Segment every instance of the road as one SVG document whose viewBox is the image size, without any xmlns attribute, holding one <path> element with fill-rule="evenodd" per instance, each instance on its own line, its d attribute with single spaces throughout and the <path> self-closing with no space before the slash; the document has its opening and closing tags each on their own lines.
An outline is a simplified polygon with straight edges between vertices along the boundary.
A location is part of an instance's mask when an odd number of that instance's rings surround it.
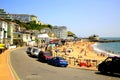
<svg viewBox="0 0 120 80">
<path fill-rule="evenodd" d="M 114 76 L 100 74 L 98 71 L 85 70 L 81 69 L 68 68 L 68 67 L 66 68 L 56 67 L 49 65 L 46 63 L 39 62 L 36 58 L 33 58 L 27 55 L 26 52 L 26 48 L 20 48 L 22 49 L 18 49 L 12 52 L 11 53 L 10 58 L 12 67 L 13 67 L 17 74 L 20 80 L 120 80 L 120 75 L 112 75 Z"/>
</svg>

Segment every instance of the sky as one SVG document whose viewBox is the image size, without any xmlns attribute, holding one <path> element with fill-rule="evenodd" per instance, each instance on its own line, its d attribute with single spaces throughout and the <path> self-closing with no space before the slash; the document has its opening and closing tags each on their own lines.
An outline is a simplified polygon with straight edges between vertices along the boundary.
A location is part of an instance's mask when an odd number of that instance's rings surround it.
<svg viewBox="0 0 120 80">
<path fill-rule="evenodd" d="M 1 0 L 0 3 L 0 8 L 3 8 L 7 13 L 16 14 L 32 14 L 37 16 L 39 20 L 46 24 L 50 24 L 53 26 L 66 26 L 68 31 L 72 31 L 74 33 L 79 37 L 87 37 L 95 34 L 100 36 L 101 37 L 120 37 L 120 0 Z"/>
</svg>

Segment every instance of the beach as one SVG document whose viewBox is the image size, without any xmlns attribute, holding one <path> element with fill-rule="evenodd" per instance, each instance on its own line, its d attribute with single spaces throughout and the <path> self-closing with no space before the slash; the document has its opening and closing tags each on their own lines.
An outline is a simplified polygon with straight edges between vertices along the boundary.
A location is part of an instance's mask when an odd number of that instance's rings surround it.
<svg viewBox="0 0 120 80">
<path fill-rule="evenodd" d="M 82 66 L 87 67 L 95 67 L 107 57 L 105 54 L 106 53 L 99 53 L 99 54 L 94 50 L 93 49 L 92 45 L 97 43 L 95 42 L 84 42 L 78 41 L 76 42 L 67 42 L 65 45 L 61 46 L 55 46 L 53 50 L 54 56 L 60 56 L 66 58 L 69 62 L 70 63 L 69 66 L 75 66 L 84 67 Z"/>
</svg>

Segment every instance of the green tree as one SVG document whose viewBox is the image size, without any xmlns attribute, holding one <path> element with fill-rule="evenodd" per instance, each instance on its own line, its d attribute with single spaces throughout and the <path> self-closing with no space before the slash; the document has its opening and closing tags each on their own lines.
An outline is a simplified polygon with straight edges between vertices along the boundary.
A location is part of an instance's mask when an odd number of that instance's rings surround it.
<svg viewBox="0 0 120 80">
<path fill-rule="evenodd" d="M 51 29 L 52 29 L 52 25 L 48 24 L 47 27 Z"/>
<path fill-rule="evenodd" d="M 38 24 L 37 25 L 35 21 L 32 21 L 27 23 L 21 22 L 18 20 L 13 20 L 13 22 L 17 23 L 17 25 L 18 23 L 21 28 L 25 28 L 27 30 L 39 30 L 40 32 L 41 29 L 48 28 L 52 29 L 52 25 L 48 24 L 42 24 L 44 25 Z"/>
<path fill-rule="evenodd" d="M 18 20 L 14 20 L 12 21 L 18 24 L 20 24 L 22 23 Z"/>
</svg>

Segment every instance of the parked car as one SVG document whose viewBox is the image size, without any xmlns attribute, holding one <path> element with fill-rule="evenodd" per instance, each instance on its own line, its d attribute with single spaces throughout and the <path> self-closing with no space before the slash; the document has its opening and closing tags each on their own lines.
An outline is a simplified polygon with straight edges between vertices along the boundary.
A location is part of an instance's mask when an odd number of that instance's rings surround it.
<svg viewBox="0 0 120 80">
<path fill-rule="evenodd" d="M 103 62 L 98 65 L 98 71 L 102 72 L 100 73 L 105 73 L 109 72 L 113 74 L 114 73 L 120 73 L 120 57 L 109 57 L 107 58 L 103 61 Z"/>
<path fill-rule="evenodd" d="M 32 51 L 30 55 L 34 57 L 38 57 L 39 53 L 41 50 L 41 49 L 36 47 L 32 47 Z"/>
<path fill-rule="evenodd" d="M 68 65 L 68 61 L 61 57 L 54 57 L 48 61 L 48 64 L 54 65 L 54 66 L 67 67 Z"/>
<path fill-rule="evenodd" d="M 38 57 L 38 59 L 42 61 L 46 61 L 52 58 L 52 56 L 53 58 L 52 53 L 48 52 L 40 51 Z"/>
<path fill-rule="evenodd" d="M 27 54 L 31 54 L 33 49 L 31 48 L 33 47 L 28 47 L 26 51 Z"/>
</svg>

